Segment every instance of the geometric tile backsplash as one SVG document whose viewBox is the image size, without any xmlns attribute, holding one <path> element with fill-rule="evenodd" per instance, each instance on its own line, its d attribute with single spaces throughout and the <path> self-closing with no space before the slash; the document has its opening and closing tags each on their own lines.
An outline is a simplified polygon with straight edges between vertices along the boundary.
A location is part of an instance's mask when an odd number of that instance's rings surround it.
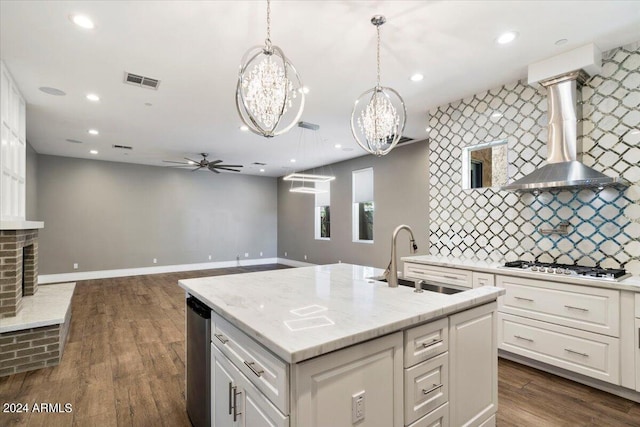
<svg viewBox="0 0 640 427">
<path fill-rule="evenodd" d="M 538 195 L 513 193 L 493 188 L 463 190 L 461 186 L 461 155 L 464 147 L 496 140 L 508 140 L 509 181 L 518 179 L 546 163 L 547 121 L 546 89 L 521 82 L 506 85 L 430 110 L 430 180 L 429 205 L 431 254 L 496 260 L 534 259 L 614 268 L 622 266 L 635 275 L 640 275 L 640 42 L 603 53 L 603 69 L 600 75 L 591 77 L 580 91 L 582 99 L 583 135 L 578 142 L 584 163 L 610 176 L 621 176 L 631 182 L 632 186 L 623 192 L 616 189 L 542 192 Z M 545 235 L 539 230 L 557 227 L 562 220 L 570 223 L 567 235 Z"/>
</svg>

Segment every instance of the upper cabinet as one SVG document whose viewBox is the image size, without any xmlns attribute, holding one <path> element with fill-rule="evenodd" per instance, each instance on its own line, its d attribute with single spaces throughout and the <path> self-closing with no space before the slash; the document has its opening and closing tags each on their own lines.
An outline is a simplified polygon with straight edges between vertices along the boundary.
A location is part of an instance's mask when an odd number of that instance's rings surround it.
<svg viewBox="0 0 640 427">
<path fill-rule="evenodd" d="M 26 107 L 24 99 L 4 63 L 0 62 L 1 85 L 0 90 L 1 141 L 0 150 L 0 220 L 7 221 L 25 220 L 26 154 Z"/>
</svg>

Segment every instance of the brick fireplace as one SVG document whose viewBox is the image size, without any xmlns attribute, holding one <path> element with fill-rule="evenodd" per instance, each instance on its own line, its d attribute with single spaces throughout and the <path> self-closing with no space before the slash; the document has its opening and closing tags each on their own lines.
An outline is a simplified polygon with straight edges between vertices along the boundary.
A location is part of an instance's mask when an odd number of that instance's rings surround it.
<svg viewBox="0 0 640 427">
<path fill-rule="evenodd" d="M 61 360 L 69 329 L 71 316 L 71 302 L 75 287 L 74 283 L 57 284 L 38 287 L 38 232 L 45 224 L 35 221 L 0 221 L 0 377 L 26 371 L 58 365 Z"/>
<path fill-rule="evenodd" d="M 34 295 L 38 288 L 38 229 L 22 229 L 20 230 L 0 230 L 0 318 L 15 317 L 21 309 L 24 296 Z"/>
</svg>

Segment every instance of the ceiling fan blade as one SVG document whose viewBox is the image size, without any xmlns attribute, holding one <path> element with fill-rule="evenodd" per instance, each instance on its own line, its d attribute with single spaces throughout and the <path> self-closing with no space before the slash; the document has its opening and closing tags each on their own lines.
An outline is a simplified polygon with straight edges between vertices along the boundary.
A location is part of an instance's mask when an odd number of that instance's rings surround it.
<svg viewBox="0 0 640 427">
<path fill-rule="evenodd" d="M 214 169 L 229 171 L 238 172 L 240 172 L 240 170 L 232 169 L 224 167 L 218 167 Z M 213 168 L 212 170 L 214 170 Z"/>
<path fill-rule="evenodd" d="M 163 162 L 168 163 L 173 163 L 178 164 L 189 165 L 189 163 L 183 162 L 169 161 L 163 160 Z"/>
<path fill-rule="evenodd" d="M 191 168 L 194 166 L 192 165 L 184 164 L 186 165 L 181 165 L 165 166 L 167 168 Z"/>
<path fill-rule="evenodd" d="M 188 160 L 189 161 L 194 163 L 195 164 L 200 164 L 200 161 L 196 161 L 185 157 L 184 159 Z"/>
<path fill-rule="evenodd" d="M 214 165 L 222 162 L 222 160 L 217 160 L 209 162 L 210 165 Z"/>
<path fill-rule="evenodd" d="M 217 167 L 226 167 L 237 168 L 241 168 L 244 166 L 242 165 L 233 165 L 221 164 L 219 165 L 214 166 Z"/>
<path fill-rule="evenodd" d="M 219 171 L 213 168 L 209 168 L 210 171 L 215 173 L 217 174 L 221 173 Z"/>
<path fill-rule="evenodd" d="M 196 167 L 196 168 L 191 171 L 194 172 L 198 170 L 203 168 L 203 166 L 198 166 L 200 167 Z"/>
</svg>

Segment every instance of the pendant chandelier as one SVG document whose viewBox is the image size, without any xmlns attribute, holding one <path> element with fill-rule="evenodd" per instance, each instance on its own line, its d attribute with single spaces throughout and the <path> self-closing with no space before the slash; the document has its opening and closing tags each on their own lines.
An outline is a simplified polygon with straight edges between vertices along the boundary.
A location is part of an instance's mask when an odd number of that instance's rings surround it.
<svg viewBox="0 0 640 427">
<path fill-rule="evenodd" d="M 297 172 L 294 171 L 283 177 L 283 181 L 291 181 L 290 192 L 313 194 L 318 194 L 327 192 L 322 184 L 335 180 L 335 177 L 332 172 L 332 168 L 328 165 L 329 173 L 325 173 L 325 165 L 320 168 L 320 174 Z M 319 133 L 320 126 L 315 124 L 301 121 L 297 124 L 300 129 L 298 144 L 298 155 L 303 154 L 301 152 L 307 145 L 304 140 L 304 129 L 312 130 L 315 138 L 315 145 L 320 153 L 309 153 L 311 158 L 315 159 L 319 159 L 322 152 L 321 141 Z M 317 168 L 313 167 L 310 172 L 315 172 Z M 295 182 L 301 183 L 297 186 Z"/>
<path fill-rule="evenodd" d="M 287 60 L 282 50 L 278 46 L 271 44 L 271 29 L 270 0 L 267 0 L 267 35 L 264 46 L 256 46 L 251 48 L 244 54 L 238 77 L 236 92 L 236 106 L 242 122 L 254 133 L 269 138 L 285 133 L 297 124 L 304 108 L 304 98 L 303 85 L 301 79 L 293 65 Z"/>
<path fill-rule="evenodd" d="M 370 20 L 377 30 L 377 83 L 375 87 L 364 92 L 355 102 L 351 117 L 351 131 L 357 143 L 366 151 L 377 156 L 387 155 L 396 145 L 400 139 L 406 123 L 406 109 L 403 99 L 394 89 L 381 86 L 380 81 L 380 28 L 386 21 L 385 16 L 377 15 Z"/>
</svg>

